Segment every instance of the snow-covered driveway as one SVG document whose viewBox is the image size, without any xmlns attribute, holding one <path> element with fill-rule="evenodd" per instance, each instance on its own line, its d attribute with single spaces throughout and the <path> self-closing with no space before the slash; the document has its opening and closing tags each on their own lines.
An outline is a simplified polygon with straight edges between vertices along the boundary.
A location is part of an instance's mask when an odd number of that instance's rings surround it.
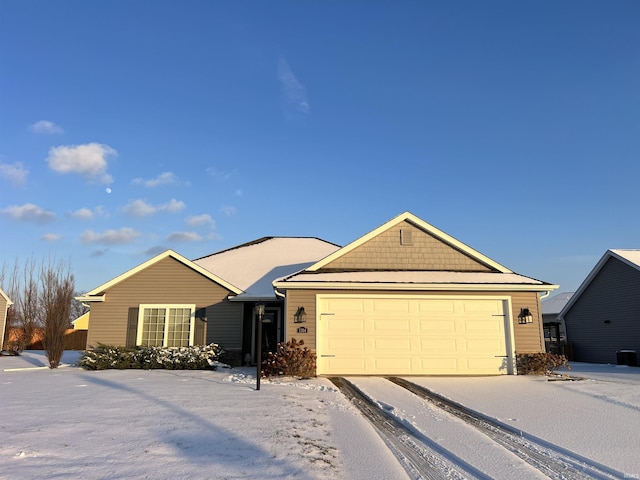
<svg viewBox="0 0 640 480">
<path fill-rule="evenodd" d="M 75 368 L 4 371 L 8 368 L 44 364 L 42 354 L 29 352 L 19 358 L 1 357 L 0 365 L 0 478 L 23 479 L 55 478 L 74 479 L 122 478 L 183 479 L 360 479 L 365 480 L 409 478 L 380 436 L 328 379 L 320 378 L 304 381 L 263 381 L 262 390 L 257 393 L 252 369 L 205 371 L 112 371 L 90 372 Z M 410 377 L 413 381 L 554 445 L 603 464 L 629 478 L 640 478 L 640 460 L 637 454 L 638 430 L 640 423 L 640 370 L 629 367 L 574 365 L 572 373 L 601 379 L 553 383 L 537 377 Z M 401 420 L 420 429 L 441 448 L 489 478 L 542 478 L 536 470 L 470 427 L 385 380 L 361 377 L 352 379 L 376 401 Z"/>
</svg>

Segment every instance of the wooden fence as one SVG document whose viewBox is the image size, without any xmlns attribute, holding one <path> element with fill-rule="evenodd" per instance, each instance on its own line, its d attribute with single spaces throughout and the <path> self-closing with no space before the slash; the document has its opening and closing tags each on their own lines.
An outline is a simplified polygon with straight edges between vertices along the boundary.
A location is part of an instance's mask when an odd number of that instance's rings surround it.
<svg viewBox="0 0 640 480">
<path fill-rule="evenodd" d="M 86 348 L 88 330 L 81 330 L 67 329 L 65 332 L 65 350 L 85 350 Z M 41 328 L 36 328 L 31 339 L 27 343 L 25 350 L 43 350 L 42 339 L 45 331 Z M 15 342 L 22 336 L 24 336 L 24 330 L 19 327 L 12 327 L 7 334 L 5 345 Z"/>
</svg>

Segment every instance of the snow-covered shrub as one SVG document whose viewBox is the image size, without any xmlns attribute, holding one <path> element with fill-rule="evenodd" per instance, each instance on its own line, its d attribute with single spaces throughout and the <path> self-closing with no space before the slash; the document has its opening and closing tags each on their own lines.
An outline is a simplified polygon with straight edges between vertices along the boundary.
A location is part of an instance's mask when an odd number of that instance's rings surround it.
<svg viewBox="0 0 640 480">
<path fill-rule="evenodd" d="M 216 369 L 216 363 L 223 351 L 219 345 L 214 344 L 186 347 L 119 347 L 100 344 L 97 348 L 86 351 L 77 364 L 82 367 L 91 370 L 114 369 L 192 369 Z"/>
<path fill-rule="evenodd" d="M 556 354 L 540 352 L 541 353 L 516 354 L 516 364 L 518 374 L 531 375 L 548 375 L 554 373 L 554 371 L 561 367 L 570 370 L 570 366 L 565 356 Z"/>
<path fill-rule="evenodd" d="M 263 377 L 280 376 L 292 376 L 302 378 L 308 378 L 316 376 L 316 354 L 304 346 L 304 340 L 297 341 L 294 337 L 288 342 L 283 342 L 278 344 L 275 353 L 269 352 L 267 359 L 263 361 L 261 373 Z"/>
</svg>

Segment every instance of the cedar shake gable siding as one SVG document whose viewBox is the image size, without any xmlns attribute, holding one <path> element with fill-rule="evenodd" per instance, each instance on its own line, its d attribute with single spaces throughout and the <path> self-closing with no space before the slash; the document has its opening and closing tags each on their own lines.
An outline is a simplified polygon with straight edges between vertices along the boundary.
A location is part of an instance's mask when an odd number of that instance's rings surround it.
<svg viewBox="0 0 640 480">
<path fill-rule="evenodd" d="M 128 321 L 130 309 L 137 309 L 140 304 L 195 304 L 197 310 L 205 309 L 207 318 L 206 333 L 207 342 L 217 340 L 210 338 L 216 329 L 216 316 L 208 314 L 218 305 L 226 302 L 230 291 L 179 261 L 168 256 L 105 289 L 105 302 L 92 302 L 90 312 L 91 320 L 88 334 L 87 345 L 92 348 L 99 343 L 120 346 L 125 346 L 127 342 Z"/>
<path fill-rule="evenodd" d="M 474 272 L 491 272 L 496 271 L 465 253 L 439 239 L 408 221 L 405 220 L 378 235 L 320 268 L 318 271 L 394 270 L 417 271 L 451 271 Z"/>
<path fill-rule="evenodd" d="M 609 257 L 584 289 L 580 289 L 575 295 L 567 311 L 562 313 L 565 322 L 567 339 L 573 346 L 573 359 L 576 361 L 598 363 L 617 363 L 617 350 L 636 350 L 640 355 L 640 270 L 629 265 L 614 256 Z"/>
</svg>

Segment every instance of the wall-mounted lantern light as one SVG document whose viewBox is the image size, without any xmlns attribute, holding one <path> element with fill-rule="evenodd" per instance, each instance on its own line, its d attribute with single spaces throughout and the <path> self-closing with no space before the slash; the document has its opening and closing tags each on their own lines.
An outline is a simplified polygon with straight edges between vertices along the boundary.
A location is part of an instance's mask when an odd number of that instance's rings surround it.
<svg viewBox="0 0 640 480">
<path fill-rule="evenodd" d="M 299 306 L 295 314 L 294 315 L 294 323 L 302 323 L 306 322 L 306 314 L 305 310 L 303 306 Z"/>
<path fill-rule="evenodd" d="M 527 308 L 521 308 L 520 314 L 518 316 L 518 323 L 521 324 L 528 324 L 533 323 L 533 316 L 529 309 Z"/>
</svg>

